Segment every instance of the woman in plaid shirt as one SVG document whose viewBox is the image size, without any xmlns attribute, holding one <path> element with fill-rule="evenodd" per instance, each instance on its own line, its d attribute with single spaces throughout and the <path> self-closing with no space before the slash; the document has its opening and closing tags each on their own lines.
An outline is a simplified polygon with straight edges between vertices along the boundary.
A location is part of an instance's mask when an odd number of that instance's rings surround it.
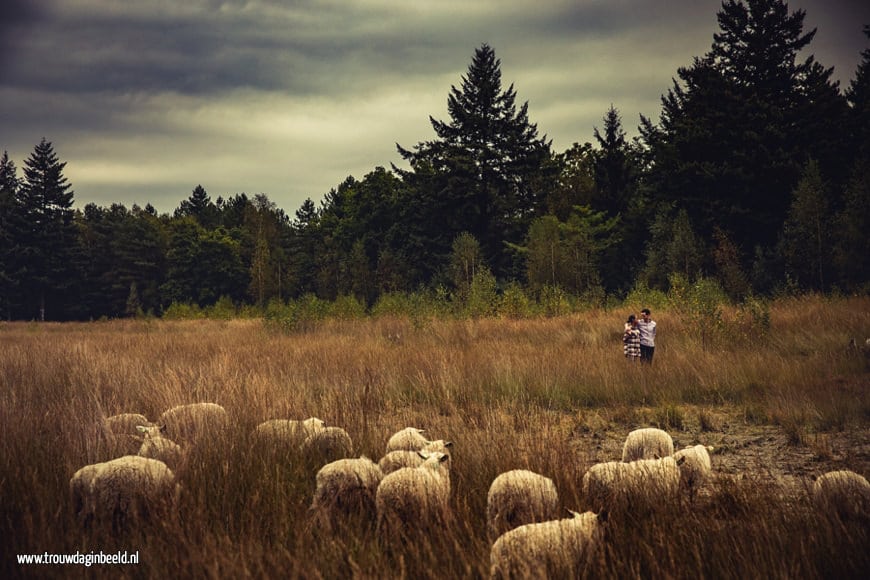
<svg viewBox="0 0 870 580">
<path fill-rule="evenodd" d="M 624 355 L 630 361 L 639 361 L 641 355 L 640 342 L 640 333 L 637 324 L 637 320 L 635 314 L 629 315 L 624 327 L 623 343 Z"/>
</svg>

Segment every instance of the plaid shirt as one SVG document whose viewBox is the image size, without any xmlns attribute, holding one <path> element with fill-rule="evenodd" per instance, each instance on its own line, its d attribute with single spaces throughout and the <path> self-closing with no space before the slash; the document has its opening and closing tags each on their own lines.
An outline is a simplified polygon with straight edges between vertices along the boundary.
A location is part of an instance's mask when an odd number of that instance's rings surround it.
<svg viewBox="0 0 870 580">
<path fill-rule="evenodd" d="M 623 343 L 624 354 L 626 358 L 639 358 L 641 354 L 640 349 L 640 334 L 639 330 L 626 322 L 624 330 Z"/>
</svg>

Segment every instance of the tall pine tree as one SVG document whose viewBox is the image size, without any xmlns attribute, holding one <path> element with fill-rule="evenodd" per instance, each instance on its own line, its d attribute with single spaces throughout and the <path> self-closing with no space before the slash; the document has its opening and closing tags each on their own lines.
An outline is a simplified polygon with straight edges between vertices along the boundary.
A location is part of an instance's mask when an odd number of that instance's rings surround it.
<svg viewBox="0 0 870 580">
<path fill-rule="evenodd" d="M 870 157 L 870 48 L 861 51 L 862 60 L 857 69 L 855 76 L 846 92 L 846 96 L 851 107 L 850 114 L 850 123 L 855 150 L 857 155 L 855 160 Z M 864 33 L 870 40 L 870 25 L 865 25 Z"/>
<path fill-rule="evenodd" d="M 537 126 L 528 120 L 528 102 L 517 108 L 515 88 L 502 89 L 500 63 L 492 47 L 485 44 L 476 50 L 460 88 L 452 85 L 448 100 L 449 123 L 430 118 L 437 139 L 417 144 L 412 150 L 397 148 L 416 174 L 410 181 L 416 195 L 431 199 L 419 201 L 419 208 L 429 207 L 432 213 L 421 217 L 444 231 L 424 232 L 431 240 L 440 240 L 430 252 L 437 257 L 446 260 L 454 237 L 465 230 L 480 241 L 485 258 L 497 275 L 502 277 L 518 273 L 511 270 L 510 257 L 504 242 L 520 243 L 540 205 L 542 193 L 548 189 L 547 184 L 555 178 L 554 169 L 548 163 L 551 157 L 550 141 L 538 135 Z M 406 177 L 411 177 L 408 172 L 399 172 Z"/>
<path fill-rule="evenodd" d="M 25 302 L 23 315 L 27 318 L 50 319 L 62 319 L 72 316 L 76 300 L 74 295 L 77 258 L 77 230 L 73 220 L 74 212 L 72 208 L 74 195 L 70 185 L 63 173 L 66 163 L 60 162 L 50 142 L 43 138 L 26 161 L 24 167 L 24 180 L 18 192 L 18 199 L 22 209 L 25 230 L 21 238 L 22 254 L 26 262 L 26 271 L 21 279 Z"/>
<path fill-rule="evenodd" d="M 22 256 L 20 245 L 20 234 L 22 230 L 22 223 L 21 209 L 17 196 L 20 182 L 17 176 L 17 170 L 14 162 L 9 159 L 8 154 L 5 150 L 0 160 L 0 318 L 11 319 L 20 299 L 18 292 L 18 286 L 23 267 Z"/>
<path fill-rule="evenodd" d="M 593 134 L 599 146 L 593 153 L 593 166 L 596 189 L 594 201 L 591 205 L 593 209 L 603 211 L 610 217 L 619 217 L 618 239 L 605 247 L 599 260 L 602 282 L 608 292 L 623 292 L 630 288 L 642 267 L 643 246 L 647 236 L 649 219 L 645 212 L 644 198 L 640 195 L 639 184 L 641 162 L 637 146 L 626 141 L 619 113 L 612 105 L 604 116 L 603 136 L 596 127 Z"/>
<path fill-rule="evenodd" d="M 175 211 L 175 218 L 188 216 L 192 217 L 202 226 L 207 229 L 214 228 L 217 224 L 219 216 L 217 207 L 201 184 L 197 185 L 187 200 L 183 200 Z"/>
<path fill-rule="evenodd" d="M 641 132 L 649 148 L 650 162 L 646 180 L 658 202 L 675 203 L 685 210 L 700 236 L 708 240 L 719 226 L 746 256 L 756 246 L 771 247 L 776 241 L 791 201 L 791 194 L 809 157 L 825 162 L 836 157 L 829 152 L 834 141 L 829 127 L 840 126 L 844 103 L 830 77 L 833 69 L 824 69 L 809 56 L 800 61 L 797 55 L 808 47 L 816 31 L 803 32 L 804 11 L 790 12 L 783 0 L 726 0 L 717 16 L 721 32 L 715 33 L 712 48 L 703 58 L 696 58 L 691 67 L 678 69 L 679 79 L 664 98 L 661 119 L 657 127 L 644 118 Z"/>
</svg>

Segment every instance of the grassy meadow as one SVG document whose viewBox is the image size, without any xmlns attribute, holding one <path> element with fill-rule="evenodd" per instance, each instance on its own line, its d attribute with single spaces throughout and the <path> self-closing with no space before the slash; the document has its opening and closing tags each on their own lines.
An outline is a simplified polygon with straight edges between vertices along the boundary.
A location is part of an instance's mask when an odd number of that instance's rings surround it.
<svg viewBox="0 0 870 580">
<path fill-rule="evenodd" d="M 700 323 L 670 310 L 653 311 L 659 327 L 653 367 L 628 364 L 622 355 L 621 332 L 629 307 L 534 319 L 424 320 L 385 317 L 323 322 L 299 332 L 281 332 L 257 320 L 138 320 L 83 323 L 0 323 L 0 576 L 17 577 L 314 578 L 482 578 L 490 573 L 485 521 L 486 494 L 493 479 L 503 471 L 525 467 L 554 479 L 564 508 L 585 509 L 579 481 L 589 465 L 618 458 L 622 440 L 631 429 L 654 425 L 669 429 L 678 445 L 714 444 L 714 477 L 695 504 L 684 502 L 652 514 L 622 514 L 609 520 L 606 540 L 583 575 L 613 578 L 841 578 L 870 576 L 870 523 L 815 513 L 807 495 L 813 477 L 831 469 L 850 469 L 870 477 L 870 358 L 847 344 L 870 336 L 870 298 L 803 297 L 773 302 L 765 329 L 752 329 L 737 310 L 726 308 L 714 334 L 698 332 Z M 454 441 L 451 517 L 444 527 L 430 530 L 404 545 L 382 539 L 362 521 L 328 534 L 308 517 L 316 470 L 297 462 L 281 461 L 254 446 L 250 432 L 264 419 L 311 417 L 348 430 L 358 454 L 379 460 L 390 434 L 408 425 L 425 428 L 430 438 Z M 80 466 L 113 458 L 118 452 L 100 434 L 101 417 L 135 411 L 153 419 L 170 406 L 199 401 L 218 402 L 233 420 L 227 432 L 195 450 L 180 478 L 185 490 L 176 513 L 164 519 L 140 522 L 121 532 L 79 526 L 68 496 L 68 479 Z M 125 566 L 18 566 L 15 554 L 92 552 L 139 551 L 140 564 Z"/>
</svg>

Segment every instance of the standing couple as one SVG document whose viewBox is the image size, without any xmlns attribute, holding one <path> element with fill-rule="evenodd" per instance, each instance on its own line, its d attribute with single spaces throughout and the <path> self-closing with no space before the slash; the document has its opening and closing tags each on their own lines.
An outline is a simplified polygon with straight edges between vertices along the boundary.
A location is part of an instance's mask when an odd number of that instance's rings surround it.
<svg viewBox="0 0 870 580">
<path fill-rule="evenodd" d="M 645 308 L 641 311 L 642 317 L 639 321 L 634 314 L 629 315 L 627 322 L 625 323 L 623 339 L 624 351 L 624 355 L 631 362 L 639 360 L 643 363 L 651 363 L 653 357 L 655 346 L 656 322 L 651 319 L 651 314 L 649 308 Z"/>
</svg>

